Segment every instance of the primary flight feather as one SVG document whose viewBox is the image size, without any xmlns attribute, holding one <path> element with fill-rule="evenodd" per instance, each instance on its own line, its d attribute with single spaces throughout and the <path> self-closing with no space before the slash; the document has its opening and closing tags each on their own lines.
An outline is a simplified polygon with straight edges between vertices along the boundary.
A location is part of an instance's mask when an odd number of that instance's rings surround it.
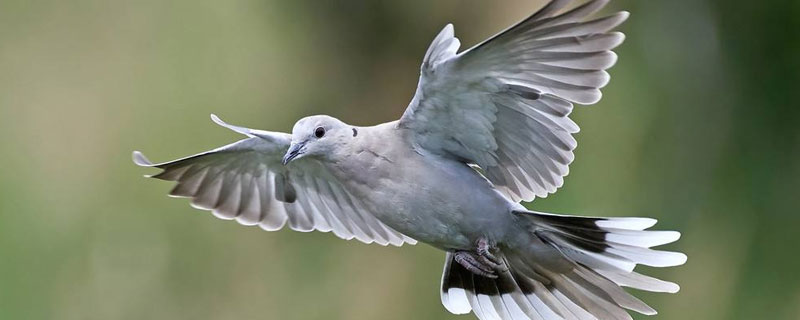
<svg viewBox="0 0 800 320">
<path fill-rule="evenodd" d="M 215 216 L 275 231 L 287 225 L 294 230 L 331 232 L 341 238 L 394 246 L 422 241 L 447 252 L 440 294 L 445 309 L 457 314 L 473 312 L 479 319 L 632 319 L 626 310 L 655 315 L 656 311 L 621 288 L 628 287 L 654 292 L 678 292 L 678 285 L 634 272 L 636 264 L 667 268 L 685 263 L 685 254 L 649 249 L 678 240 L 678 231 L 645 231 L 657 222 L 648 218 L 607 218 L 560 215 L 530 211 L 518 203 L 553 193 L 562 185 L 575 149 L 578 126 L 568 117 L 574 104 L 593 104 L 601 99 L 600 89 L 610 81 L 607 71 L 618 58 L 611 50 L 623 42 L 623 34 L 611 31 L 629 16 L 625 11 L 594 19 L 587 18 L 605 6 L 607 0 L 590 0 L 572 9 L 563 10 L 570 0 L 554 0 L 526 19 L 482 43 L 459 53 L 460 43 L 449 24 L 438 34 L 424 56 L 417 91 L 400 120 L 369 127 L 352 126 L 330 116 L 313 116 L 300 119 L 289 134 L 232 126 L 211 115 L 215 122 L 248 138 L 207 152 L 155 165 L 138 152 L 134 152 L 134 163 L 163 170 L 150 177 L 178 182 L 169 195 L 190 198 L 193 206 L 212 211 Z"/>
</svg>

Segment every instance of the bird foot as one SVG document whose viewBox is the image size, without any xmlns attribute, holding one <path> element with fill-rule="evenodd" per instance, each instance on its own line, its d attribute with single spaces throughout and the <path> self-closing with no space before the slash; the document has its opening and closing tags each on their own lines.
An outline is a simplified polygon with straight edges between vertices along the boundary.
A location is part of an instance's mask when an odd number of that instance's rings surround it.
<svg viewBox="0 0 800 320">
<path fill-rule="evenodd" d="M 490 252 L 493 250 L 486 238 L 480 238 L 476 243 L 477 247 L 474 252 L 461 250 L 454 252 L 454 260 L 471 272 L 478 275 L 490 278 L 498 278 L 498 271 L 503 272 L 508 270 L 503 261 Z"/>
</svg>

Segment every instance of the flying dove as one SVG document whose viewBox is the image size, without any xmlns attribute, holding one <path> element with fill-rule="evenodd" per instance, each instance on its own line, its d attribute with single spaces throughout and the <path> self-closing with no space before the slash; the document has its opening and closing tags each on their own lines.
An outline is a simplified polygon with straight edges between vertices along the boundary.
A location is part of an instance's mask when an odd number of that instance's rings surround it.
<svg viewBox="0 0 800 320">
<path fill-rule="evenodd" d="M 649 315 L 657 312 L 621 288 L 628 287 L 653 292 L 678 292 L 678 285 L 634 272 L 637 263 L 660 268 L 685 264 L 685 254 L 649 249 L 678 240 L 678 231 L 644 231 L 656 224 L 656 219 L 583 217 L 531 211 L 519 204 L 552 194 L 561 186 L 575 155 L 577 126 L 569 117 L 574 103 L 586 105 L 598 102 L 617 56 L 611 50 L 623 42 L 624 34 L 611 31 L 629 17 L 626 11 L 591 20 L 586 18 L 604 7 L 609 0 L 591 0 L 569 10 L 562 10 L 571 0 L 554 0 L 521 22 L 471 48 L 458 53 L 460 44 L 450 23 L 438 34 L 424 56 L 416 94 L 399 120 L 368 127 L 353 126 L 329 116 L 319 115 L 299 119 L 290 134 L 231 126 L 212 114 L 212 121 L 247 137 L 219 148 L 177 160 L 153 164 L 139 152 L 132 153 L 135 164 L 163 169 L 150 177 L 178 182 L 169 195 L 190 198 L 193 206 L 213 212 L 214 216 L 271 231 L 287 226 L 294 230 L 331 232 L 339 238 L 394 246 L 421 241 L 446 252 L 440 299 L 447 310 L 458 315 L 473 312 L 480 319 L 632 319 L 626 309 Z"/>
</svg>

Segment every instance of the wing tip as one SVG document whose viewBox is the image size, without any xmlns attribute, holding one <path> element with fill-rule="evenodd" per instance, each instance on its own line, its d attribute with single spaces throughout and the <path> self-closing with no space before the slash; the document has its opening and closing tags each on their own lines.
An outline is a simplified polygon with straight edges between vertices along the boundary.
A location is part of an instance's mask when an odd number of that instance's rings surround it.
<svg viewBox="0 0 800 320">
<path fill-rule="evenodd" d="M 219 125 L 220 125 L 224 126 L 225 124 L 216 114 L 212 113 L 210 115 L 211 120 L 215 123 Z"/>
<path fill-rule="evenodd" d="M 251 130 L 247 128 L 238 126 L 232 125 L 222 120 L 215 114 L 211 112 L 210 116 L 211 120 L 216 124 L 223 127 L 238 133 L 249 137 L 253 137 L 255 136 Z"/>
<path fill-rule="evenodd" d="M 453 23 L 448 22 L 437 34 L 434 38 L 433 44 L 434 43 L 440 42 L 443 40 L 447 38 L 451 38 L 455 36 Z"/>
<path fill-rule="evenodd" d="M 447 23 L 436 36 L 428 48 L 423 59 L 422 70 L 429 69 L 455 55 L 460 46 L 460 41 L 455 37 L 454 26 L 452 23 Z"/>
<path fill-rule="evenodd" d="M 237 132 L 241 132 L 240 130 L 236 130 L 239 128 L 235 128 L 231 125 L 220 119 L 216 114 L 212 113 L 210 115 L 210 119 L 216 124 L 225 128 L 227 128 Z"/>
<path fill-rule="evenodd" d="M 135 164 L 142 167 L 150 167 L 154 166 L 153 163 L 141 152 L 136 150 L 132 152 L 132 159 Z"/>
</svg>

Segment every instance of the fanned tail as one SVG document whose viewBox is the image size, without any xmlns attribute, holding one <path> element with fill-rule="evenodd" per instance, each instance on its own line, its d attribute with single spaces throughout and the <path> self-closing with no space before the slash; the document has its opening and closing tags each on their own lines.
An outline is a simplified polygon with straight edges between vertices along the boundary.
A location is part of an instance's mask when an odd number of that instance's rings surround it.
<svg viewBox="0 0 800 320">
<path fill-rule="evenodd" d="M 652 218 L 602 218 L 569 216 L 527 211 L 514 211 L 529 222 L 531 236 L 526 244 L 500 244 L 500 255 L 508 268 L 496 279 L 486 278 L 472 273 L 453 261 L 452 254 L 448 253 L 442 281 L 442 302 L 449 311 L 458 314 L 473 312 L 481 319 L 632 319 L 625 309 L 648 315 L 656 314 L 655 310 L 623 289 L 627 287 L 653 292 L 675 293 L 680 289 L 677 284 L 646 276 L 633 271 L 637 264 L 659 267 L 677 266 L 686 262 L 686 256 L 682 253 L 654 250 L 649 248 L 677 241 L 681 234 L 674 231 L 644 231 L 657 222 Z"/>
</svg>

